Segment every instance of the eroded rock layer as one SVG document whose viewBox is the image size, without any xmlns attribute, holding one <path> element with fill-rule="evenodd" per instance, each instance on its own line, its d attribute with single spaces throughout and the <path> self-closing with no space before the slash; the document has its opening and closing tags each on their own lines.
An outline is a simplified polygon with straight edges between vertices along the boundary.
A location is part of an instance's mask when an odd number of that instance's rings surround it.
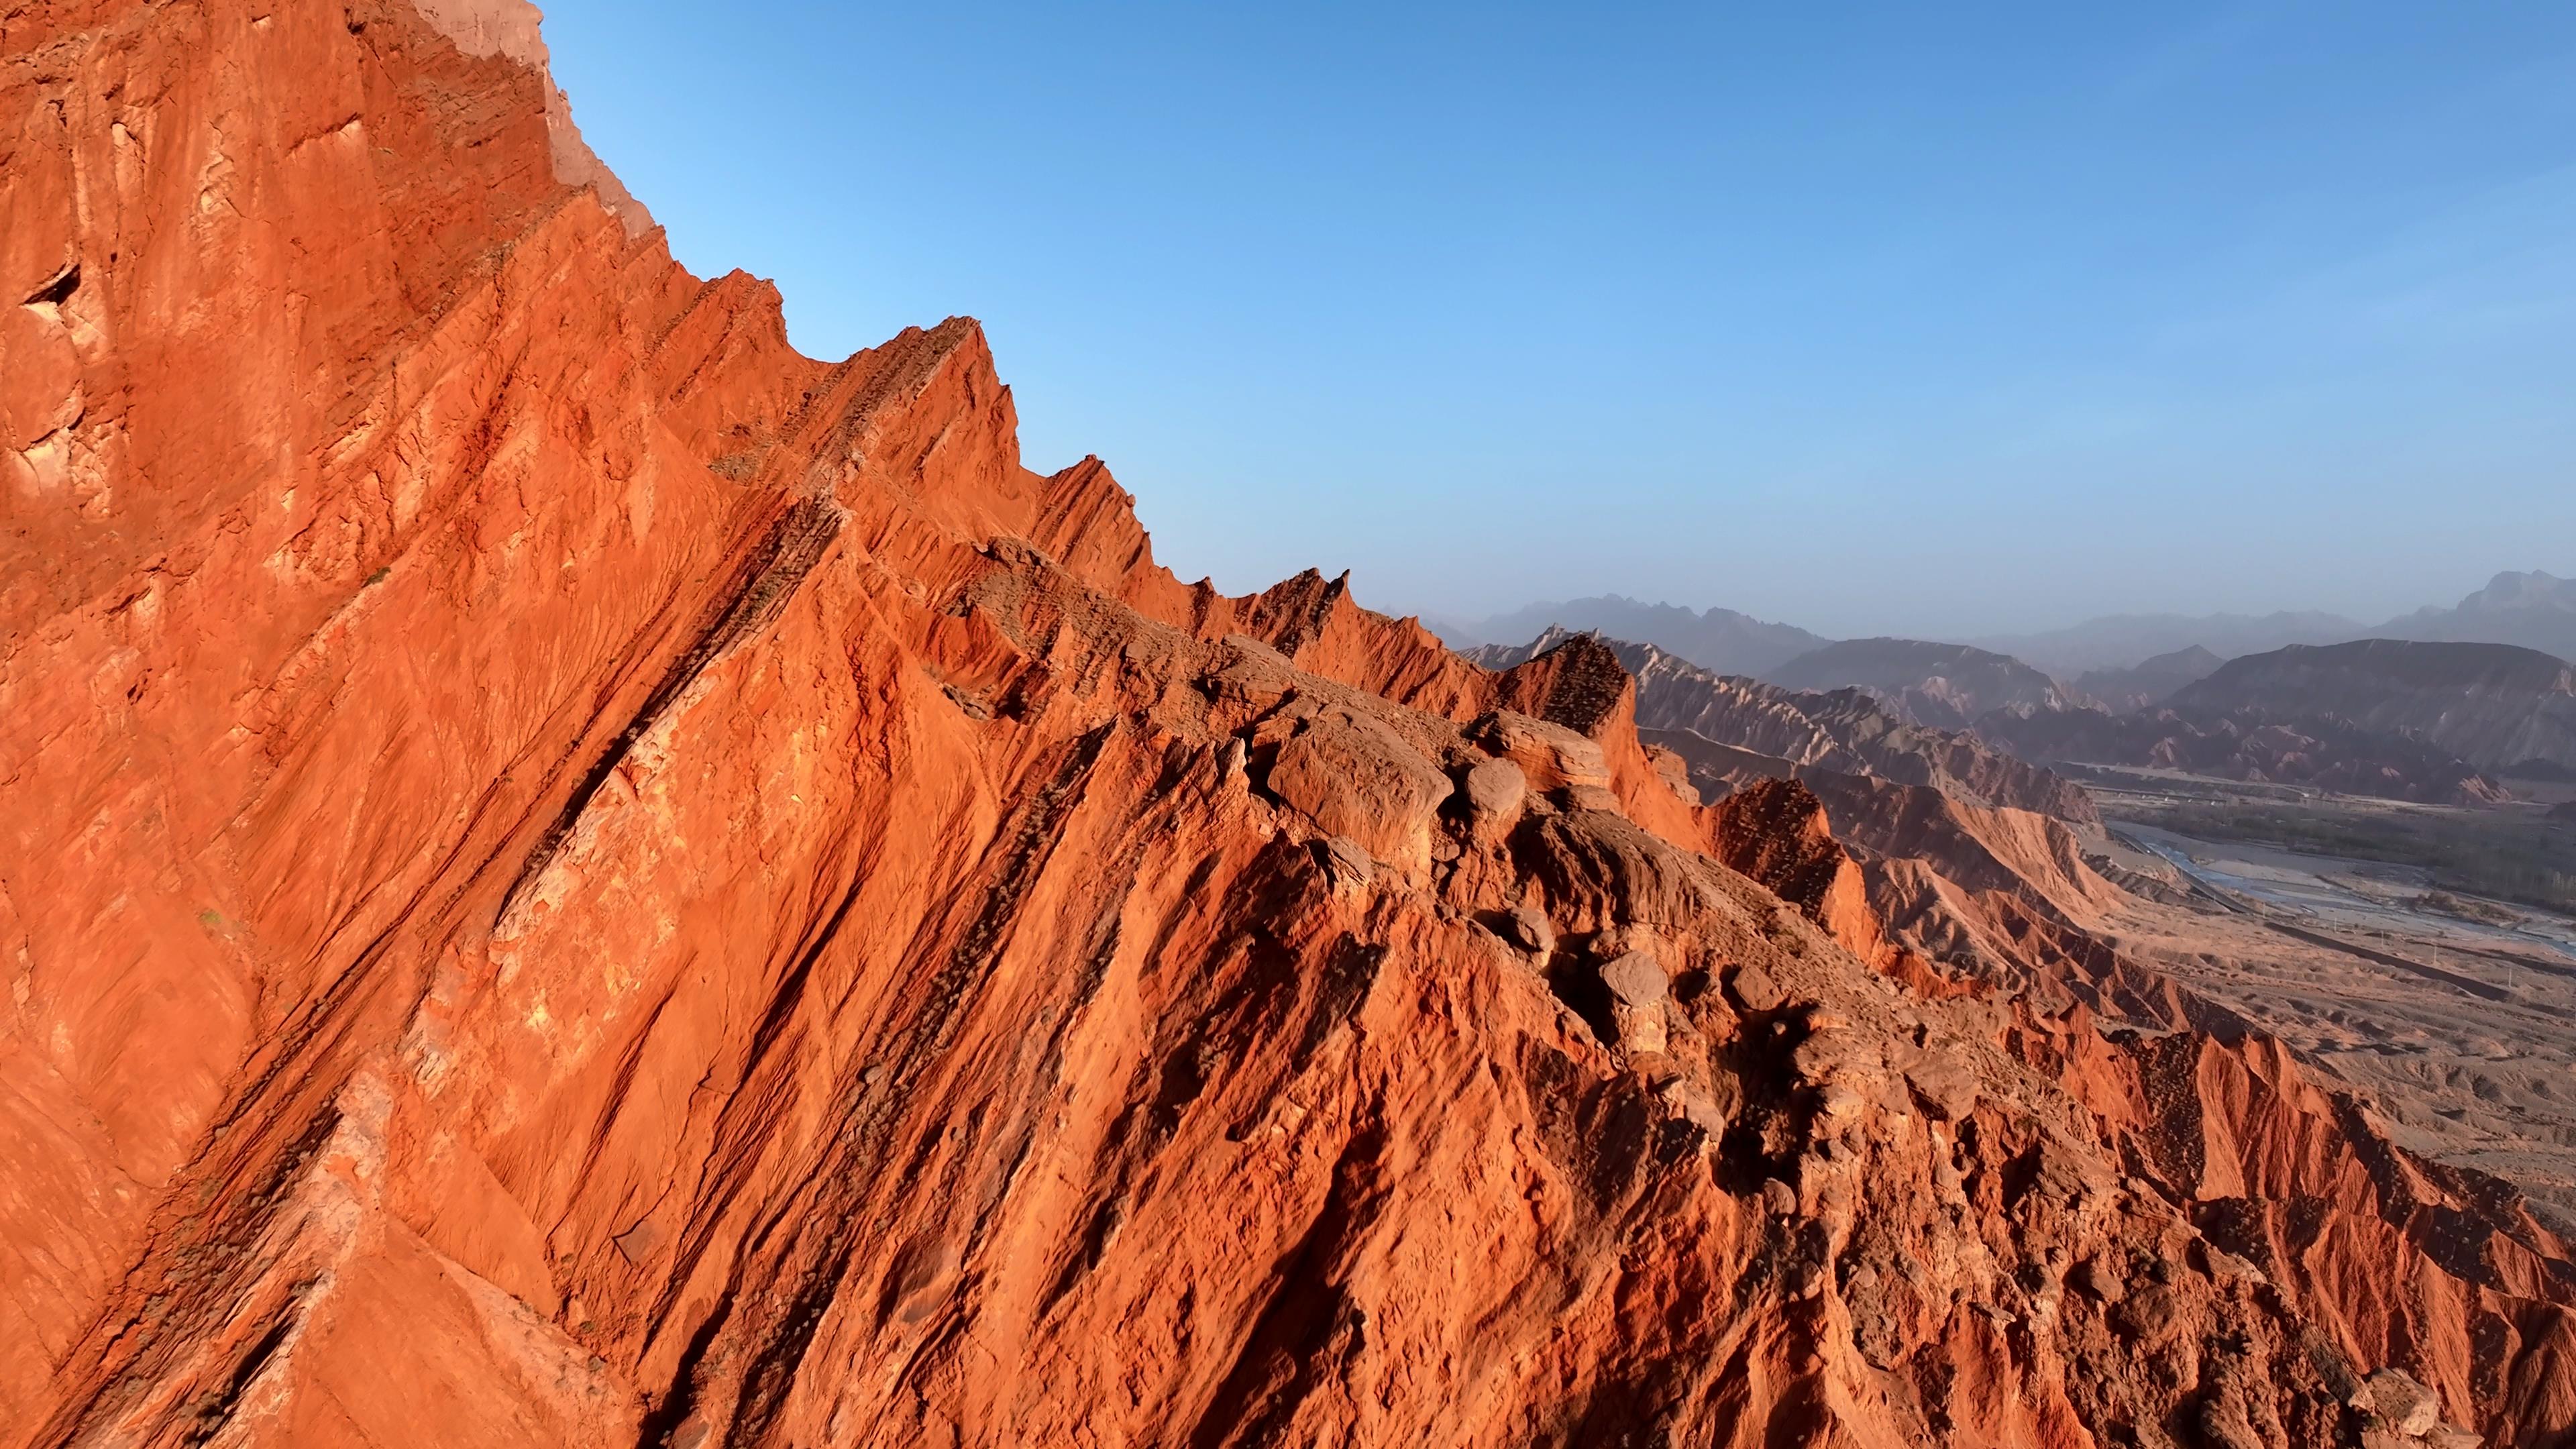
<svg viewBox="0 0 2576 1449">
<path fill-rule="evenodd" d="M 2500 1444 L 2561 1445 L 2576 1414 L 2569 1255 L 2499 1183 L 2417 1165 L 2260 1039 L 2102 1032 L 2085 1006 L 1949 980 L 1893 945 L 1809 796 L 1711 809 L 1636 734 L 1634 685 L 1598 644 L 1488 673 L 1312 574 L 1241 600 L 1172 579 L 1100 465 L 1031 473 L 981 332 L 958 319 L 830 365 L 795 355 L 765 284 L 689 277 L 578 144 L 518 5 L 58 0 L 0 13 L 3 570 L 0 574 L 0 1180 L 0 1443 L 19 1445 L 1694 1444 L 2311 1446 L 2477 1430 Z"/>
</svg>

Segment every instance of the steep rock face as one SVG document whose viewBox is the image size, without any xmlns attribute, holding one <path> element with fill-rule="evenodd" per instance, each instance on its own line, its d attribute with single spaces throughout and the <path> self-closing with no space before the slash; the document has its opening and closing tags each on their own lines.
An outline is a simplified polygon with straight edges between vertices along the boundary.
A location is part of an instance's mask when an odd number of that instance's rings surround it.
<svg viewBox="0 0 2576 1449">
<path fill-rule="evenodd" d="M 1094 462 L 1047 477 L 1018 462 L 1010 394 L 969 321 L 916 330 L 835 365 L 795 356 L 767 287 L 740 276 L 700 282 L 596 178 L 565 170 L 558 96 L 532 67 L 524 7 L 53 3 L 6 16 L 13 317 L 0 775 L 0 1444 L 2353 1444 L 2370 1424 L 2343 1379 L 2393 1364 L 2439 1388 L 2444 1413 L 2525 1445 L 2565 1442 L 2565 1255 L 2483 1182 L 2414 1196 L 2417 1219 L 2486 1193 L 2486 1237 L 2338 1238 L 2315 1307 L 2214 1256 L 2196 1204 L 2225 1180 L 2294 1247 L 2337 1158 L 2266 1150 L 2188 1195 L 2118 1186 L 2130 1144 L 2110 1093 L 2147 1080 L 2078 1008 L 1908 990 L 1704 848 L 1728 820 L 1693 804 L 1635 737 L 1636 693 L 1604 650 L 1565 651 L 1494 675 L 1357 606 L 1337 581 L 1225 599 L 1154 564 L 1115 483 Z M 1726 840 L 1733 859 L 1826 880 L 1841 848 L 1796 809 Z M 2388 1275 L 2441 1295 L 2477 1266 L 2485 1318 L 2404 1316 L 2352 1296 Z M 2161 1265 L 2142 1313 L 2069 1265 Z M 2240 1143 L 2279 1141 L 2306 1120 L 2213 1107 Z"/>
</svg>

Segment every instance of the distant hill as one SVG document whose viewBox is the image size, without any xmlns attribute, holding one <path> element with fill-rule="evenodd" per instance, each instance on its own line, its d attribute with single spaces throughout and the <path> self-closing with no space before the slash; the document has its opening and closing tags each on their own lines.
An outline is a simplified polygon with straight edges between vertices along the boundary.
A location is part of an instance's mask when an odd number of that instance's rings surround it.
<svg viewBox="0 0 2576 1449">
<path fill-rule="evenodd" d="M 2221 656 L 2197 644 L 2149 659 L 2131 668 L 2090 671 L 2076 681 L 2076 688 L 2116 711 L 2143 708 L 2160 702 L 2186 686 L 2209 676 L 2225 663 Z"/>
<path fill-rule="evenodd" d="M 2081 787 L 1966 734 L 1901 721 L 1861 690 L 1802 693 L 1748 678 L 1715 676 L 1648 647 L 1614 646 L 1639 681 L 1638 721 L 1643 738 L 1681 753 L 1705 787 L 1704 774 L 1733 775 L 1738 786 L 1755 776 L 1796 777 L 1814 783 L 1818 772 L 1867 776 L 1937 789 L 1941 794 L 1982 807 L 2031 810 L 2077 824 L 2098 824 L 2098 813 Z M 1740 753 L 1744 758 L 1715 760 L 1702 744 Z"/>
<path fill-rule="evenodd" d="M 2389 638 L 2443 642 L 2477 642 L 2515 645 L 2565 659 L 2576 658 L 2576 580 L 2535 572 L 2500 572 L 2486 587 L 2449 609 L 2427 608 L 2391 621 L 2377 632 Z"/>
<path fill-rule="evenodd" d="M 1981 638 L 1970 642 L 1991 651 L 2008 654 L 2065 678 L 2078 678 L 2087 672 L 2135 668 L 2145 660 L 2200 647 L 2222 659 L 2274 650 L 2293 644 L 2334 643 L 2361 637 L 2371 631 L 2361 622 L 2330 613 L 2311 611 L 2287 611 L 2261 616 L 2222 613 L 2209 615 L 2153 614 L 2106 616 L 2054 631 Z"/>
<path fill-rule="evenodd" d="M 2282 611 L 2264 615 L 2155 613 L 2105 616 L 2060 629 L 1946 641 L 2014 659 L 2098 696 L 2127 695 L 2172 674 L 2173 657 L 2198 649 L 2219 660 L 2269 653 L 2294 645 L 2331 645 L 2369 638 L 2507 644 L 2576 659 L 2576 580 L 2539 571 L 2507 572 L 2450 607 L 2430 606 L 2377 625 L 2323 611 Z M 1426 616 L 1422 621 L 1452 647 L 1463 650 L 1490 644 L 1518 645 L 1555 625 L 1653 645 L 1717 673 L 1762 676 L 1834 642 L 1813 632 L 1722 608 L 1694 609 L 1609 595 L 1538 604 L 1479 620 Z M 2144 670 L 2150 660 L 2158 661 L 2158 680 L 2105 680 L 2098 690 L 2085 677 Z"/>
<path fill-rule="evenodd" d="M 2115 715 L 2102 709 L 2000 711 L 1978 721 L 1977 735 L 2028 760 L 2061 767 L 2081 763 L 2163 769 L 2242 780 L 2313 786 L 2339 793 L 2436 804 L 2492 805 L 2510 798 L 2504 787 L 2449 751 L 2418 736 L 2367 728 L 2329 714 L 2278 719 L 2254 708 L 2226 710 L 2170 704 Z"/>
<path fill-rule="evenodd" d="M 1893 638 L 1873 638 L 1832 643 L 1779 665 L 1762 675 L 1770 682 L 1792 690 L 1817 691 L 1857 688 L 1869 692 L 1910 722 L 1945 729 L 1964 729 L 1985 714 L 2005 708 L 2064 709 L 2088 702 L 2080 694 L 2020 660 L 1970 646 Z"/>
<path fill-rule="evenodd" d="M 2576 666 L 2545 652 L 2503 644 L 2371 639 L 2327 646 L 2298 646 L 2230 661 L 2208 677 L 2177 692 L 2170 701 L 2177 709 L 2257 713 L 2274 719 L 2337 718 L 2369 730 L 2402 732 L 2428 741 L 2482 769 L 2508 771 L 2526 761 L 2576 767 Z"/>
<path fill-rule="evenodd" d="M 1799 692 L 1746 677 L 1717 675 L 1656 647 L 1602 638 L 1637 683 L 1637 720 L 1642 739 L 1680 755 L 1695 785 L 1714 798 L 1762 779 L 1800 778 L 1814 784 L 1820 774 L 1863 776 L 1929 788 L 1978 807 L 2028 810 L 2080 825 L 2098 824 L 2099 815 L 2081 787 L 1967 734 L 1908 723 L 1863 691 Z M 1524 646 L 1486 645 L 1467 656 L 1488 668 L 1507 669 L 1567 643 L 1573 632 L 1555 627 Z"/>
<path fill-rule="evenodd" d="M 1425 619 L 1424 623 L 1453 648 L 1463 651 L 1487 645 L 1518 646 L 1553 627 L 1598 633 L 1606 637 L 1653 645 L 1701 667 L 1723 674 L 1757 674 L 1828 643 L 1823 637 L 1789 625 L 1768 622 L 1731 610 L 1713 608 L 1702 612 L 1667 604 L 1652 604 L 1614 595 L 1538 604 L 1514 612 L 1472 622 Z"/>
</svg>

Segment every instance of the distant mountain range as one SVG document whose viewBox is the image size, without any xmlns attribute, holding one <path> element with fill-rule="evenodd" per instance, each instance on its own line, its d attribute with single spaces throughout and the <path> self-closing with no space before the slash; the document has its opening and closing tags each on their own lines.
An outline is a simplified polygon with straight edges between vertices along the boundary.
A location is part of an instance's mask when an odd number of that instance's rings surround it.
<svg viewBox="0 0 2576 1449">
<path fill-rule="evenodd" d="M 1695 786 L 1717 797 L 1762 779 L 1802 778 L 1814 783 L 1817 772 L 1870 777 L 1932 789 L 1980 807 L 2028 810 L 2075 824 L 2099 824 L 2099 817 L 2085 791 L 2056 774 L 2015 757 L 1968 733 L 1924 727 L 1901 718 L 1865 691 L 1800 692 L 1746 677 L 1716 675 L 1655 646 L 1601 639 L 1637 682 L 1637 720 L 1643 740 L 1679 754 Z M 1524 645 L 1485 645 L 1468 656 L 1491 669 L 1507 669 L 1566 644 L 1575 632 L 1556 627 Z"/>
<path fill-rule="evenodd" d="M 2502 644 L 2374 639 L 2328 646 L 2298 646 L 2233 661 L 2171 697 L 2175 708 L 2275 717 L 2336 718 L 2366 729 L 2423 739 L 2486 771 L 2576 768 L 2576 667 L 2549 653 Z"/>
<path fill-rule="evenodd" d="M 1887 638 L 1842 641 L 1819 648 L 1768 670 L 1764 677 L 1774 684 L 1800 691 L 1862 690 L 1886 703 L 1903 718 L 1938 729 L 1964 729 L 1994 710 L 2013 708 L 2049 710 L 2070 708 L 2088 702 L 2054 679 L 2018 659 L 1971 646 Z"/>
<path fill-rule="evenodd" d="M 1972 642 L 2065 678 L 2137 668 L 2145 661 L 2200 647 L 2222 660 L 2302 644 L 2324 644 L 2364 637 L 2373 631 L 2360 621 L 2317 611 L 2282 612 L 2260 616 L 2221 613 L 2203 616 L 2163 614 L 2105 616 L 2057 630 L 2029 634 L 1985 637 Z"/>
<path fill-rule="evenodd" d="M 2053 633 L 2001 640 L 2055 666 L 2055 676 L 2018 655 L 1977 645 L 1885 638 L 1836 641 L 1722 609 L 1702 612 L 1609 596 L 1538 607 L 1453 630 L 1453 644 L 1486 633 L 1497 641 L 1477 652 L 1498 664 L 1578 630 L 1640 641 L 1716 676 L 1747 676 L 1806 697 L 1853 690 L 1908 727 L 1979 734 L 2033 761 L 2169 767 L 2422 801 L 2485 803 L 2509 798 L 2496 779 L 2576 777 L 2576 607 L 2576 582 L 2537 572 L 2502 574 L 2454 607 L 2423 609 L 2373 629 L 2325 614 L 2112 617 Z M 1694 694 L 1771 710 L 1778 703 L 1744 678 L 1694 685 Z M 1711 738 L 1730 740 L 1745 727 L 1732 719 Z M 2071 665 L 2101 660 L 2077 675 Z"/>
<path fill-rule="evenodd" d="M 1471 623 L 1426 617 L 1422 622 L 1452 648 L 1464 651 L 1490 645 L 1523 646 L 1555 627 L 1656 647 L 1720 674 L 1757 675 L 1833 641 L 1795 626 L 1768 622 L 1731 610 L 1713 607 L 1705 612 L 1611 595 L 1540 604 Z"/>
<path fill-rule="evenodd" d="M 2487 586 L 2450 607 L 2427 607 L 2374 626 L 2325 612 L 2284 612 L 2260 617 L 2224 614 L 2196 617 L 2176 615 L 2116 615 L 2045 633 L 1985 638 L 1973 642 L 2063 676 L 2134 667 L 2147 658 L 2198 646 L 2224 659 L 2270 652 L 2289 646 L 2337 644 L 2367 638 L 2516 645 L 2566 659 L 2576 656 L 2576 581 L 2537 572 L 2500 572 Z"/>
<path fill-rule="evenodd" d="M 2147 661 L 2202 650 L 2219 661 L 2301 645 L 2336 644 L 2367 638 L 2507 644 L 2576 659 L 2576 580 L 2535 571 L 2499 573 L 2483 588 L 2450 607 L 2428 607 L 2376 625 L 2316 610 L 2263 615 L 2114 615 L 2051 631 L 1950 641 L 2019 661 L 2093 693 L 2083 677 L 2140 669 Z M 1611 595 L 1540 604 L 1478 621 L 1424 620 L 1452 648 L 1525 644 L 1554 625 L 1652 645 L 1717 673 L 1767 677 L 1793 660 L 1838 642 L 1800 628 L 1717 607 L 1702 611 Z M 2128 687 L 2126 681 L 2108 681 L 2113 692 Z M 2167 674 L 2179 660 L 2162 660 Z"/>
<path fill-rule="evenodd" d="M 2384 637 L 2412 640 L 2506 644 L 2534 650 L 2565 660 L 2576 659 L 2576 579 L 2564 579 L 2540 572 L 2498 574 L 2489 585 L 2450 609 L 2428 608 L 2392 621 L 2376 633 Z"/>
<path fill-rule="evenodd" d="M 2077 678 L 2076 689 L 2115 711 L 2138 709 L 2157 703 L 2221 669 L 2227 659 L 2207 648 L 2197 644 L 2154 657 L 2127 669 L 2095 669 Z"/>
</svg>

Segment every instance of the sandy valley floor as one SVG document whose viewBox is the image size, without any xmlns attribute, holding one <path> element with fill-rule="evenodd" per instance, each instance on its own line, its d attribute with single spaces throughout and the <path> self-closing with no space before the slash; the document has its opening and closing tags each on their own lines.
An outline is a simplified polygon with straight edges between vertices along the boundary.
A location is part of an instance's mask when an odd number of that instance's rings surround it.
<svg viewBox="0 0 2576 1449">
<path fill-rule="evenodd" d="M 2496 922 L 2466 919 L 2426 906 L 2430 874 L 2421 868 L 2303 854 L 2259 845 L 2202 840 L 2118 819 L 2118 799 L 2103 799 L 2126 862 L 2195 886 L 2191 907 L 2142 903 L 2121 922 L 2121 947 L 2246 1014 L 2336 1073 L 2380 1096 L 2399 1140 L 2427 1155 L 2487 1170 L 2514 1181 L 2576 1226 L 2576 920 L 2526 907 L 2470 901 L 2464 907 Z"/>
</svg>

